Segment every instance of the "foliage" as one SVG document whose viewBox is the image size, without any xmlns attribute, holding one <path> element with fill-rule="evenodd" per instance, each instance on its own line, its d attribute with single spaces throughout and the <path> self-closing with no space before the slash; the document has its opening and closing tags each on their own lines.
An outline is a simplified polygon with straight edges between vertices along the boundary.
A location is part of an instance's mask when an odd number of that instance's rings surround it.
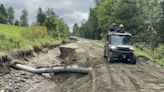
<svg viewBox="0 0 164 92">
<path fill-rule="evenodd" d="M 155 49 L 153 55 L 152 55 L 154 59 L 160 63 L 162 63 L 164 66 L 164 45 L 160 44 L 162 45 L 159 45 L 159 47 Z"/>
<path fill-rule="evenodd" d="M 0 23 L 2 23 L 6 24 L 7 22 L 7 14 L 6 9 L 2 3 L 0 6 Z"/>
<path fill-rule="evenodd" d="M 63 19 L 59 18 L 54 12 L 52 8 L 48 8 L 46 12 L 43 12 L 41 8 L 38 9 L 37 20 L 32 27 L 27 27 L 28 25 L 28 12 L 27 10 L 23 10 L 21 15 L 20 17 L 20 21 L 14 18 L 14 9 L 11 7 L 10 7 L 6 10 L 2 3 L 0 6 L 0 23 L 3 23 L 1 24 L 0 25 L 0 53 L 12 50 L 25 49 L 33 48 L 35 46 L 40 47 L 43 45 L 56 45 L 67 42 L 68 41 L 69 33 L 69 29 L 67 25 L 68 24 L 65 24 Z M 10 24 L 11 25 L 6 25 L 6 24 Z M 14 26 L 15 25 L 17 26 Z M 21 26 L 23 27 L 20 27 Z"/>
<path fill-rule="evenodd" d="M 96 11 L 94 9 L 90 9 L 90 11 L 89 18 L 87 22 L 82 24 L 81 29 L 76 22 L 74 25 L 73 32 L 73 34 L 77 36 L 81 36 L 87 38 L 96 39 L 100 39 L 101 37 L 101 31 L 102 30 L 98 29 L 97 25 L 98 27 L 98 22 L 97 24 L 98 20 L 96 15 Z"/>
<path fill-rule="evenodd" d="M 57 24 L 56 23 L 56 18 L 53 16 L 48 16 L 50 17 L 46 17 L 45 23 L 45 27 L 46 26 L 48 30 L 55 30 Z"/>
<path fill-rule="evenodd" d="M 164 25 L 163 27 L 164 23 L 164 0 L 162 0 L 161 4 L 161 8 L 162 10 L 159 24 L 158 28 L 158 32 L 157 30 L 159 36 L 161 36 L 160 39 L 163 44 L 164 42 L 164 34 L 163 29 L 164 31 Z"/>
<path fill-rule="evenodd" d="M 20 17 L 20 25 L 23 26 L 28 26 L 28 20 L 27 16 L 28 18 L 28 14 L 27 10 L 23 10 L 22 13 L 22 15 Z"/>
<path fill-rule="evenodd" d="M 8 25 L 0 24 L 0 51 L 3 52 L 1 51 L 6 51 L 18 49 L 25 49 L 32 48 L 34 46 L 39 46 L 47 44 L 59 44 L 63 41 L 59 40 L 58 41 L 54 39 L 50 36 L 49 36 L 46 28 L 44 27 L 21 27 Z"/>
<path fill-rule="evenodd" d="M 126 31 L 130 32 L 133 34 L 138 35 L 138 34 L 146 29 L 145 26 L 144 15 L 144 11 L 139 5 L 138 0 L 104 0 L 98 1 L 100 0 L 94 0 L 99 3 L 96 8 L 90 9 L 89 19 L 83 24 L 82 25 L 79 31 L 80 35 L 80 36 L 93 39 L 100 39 L 104 38 L 104 34 L 105 36 L 110 26 L 113 22 L 116 22 L 118 24 L 124 24 Z"/>
<path fill-rule="evenodd" d="M 46 16 L 45 14 L 39 6 L 37 17 L 37 22 L 38 24 L 43 26 L 45 22 Z"/>
<path fill-rule="evenodd" d="M 11 7 L 10 6 L 7 10 L 7 20 L 8 24 L 11 24 L 11 26 L 14 22 L 14 9 Z"/>
<path fill-rule="evenodd" d="M 76 22 L 73 27 L 73 34 L 77 36 L 80 36 L 80 32 L 79 34 L 80 31 L 80 28 Z"/>
<path fill-rule="evenodd" d="M 20 26 L 19 20 L 16 20 L 14 24 L 14 25 L 19 26 Z"/>
<path fill-rule="evenodd" d="M 160 2 L 162 0 L 94 0 L 97 6 L 94 8 L 90 9 L 89 19 L 84 23 L 82 23 L 82 25 L 76 33 L 75 35 L 87 38 L 96 39 L 100 39 L 104 38 L 109 28 L 114 21 L 117 25 L 122 24 L 124 25 L 126 31 L 132 33 L 134 37 L 135 36 L 142 37 L 138 39 L 140 39 L 143 41 L 147 42 L 147 43 L 152 45 L 152 48 L 156 47 L 159 42 L 159 38 L 162 42 L 164 37 L 163 27 L 164 23 L 163 20 L 164 12 L 163 14 L 164 9 L 162 9 L 164 5 L 163 4 L 164 1 Z M 149 41 L 152 40 L 153 40 L 153 42 Z M 151 27 L 151 31 L 150 29 Z"/>
<path fill-rule="evenodd" d="M 48 8 L 46 12 L 45 13 L 41 12 L 43 13 L 41 14 L 45 14 L 45 20 L 43 24 L 42 22 L 43 26 L 45 26 L 47 28 L 48 32 L 53 38 L 58 39 L 67 39 L 69 35 L 69 29 L 67 25 L 67 24 L 64 23 L 63 19 L 59 18 L 54 12 L 52 8 Z M 40 23 L 39 25 L 41 25 Z"/>
<path fill-rule="evenodd" d="M 28 39 L 32 39 L 45 38 L 48 36 L 47 29 L 44 27 L 28 27 L 30 28 L 25 28 L 21 31 L 21 35 L 26 38 Z"/>
<path fill-rule="evenodd" d="M 62 19 L 57 16 L 52 8 L 48 8 L 45 13 L 43 10 L 42 12 L 42 10 L 39 6 L 38 11 L 36 18 L 36 22 L 31 26 L 44 26 L 46 27 L 48 31 L 48 35 L 49 35 L 56 39 L 67 39 L 69 35 L 69 30 L 68 25 L 64 23 L 63 19 Z M 6 11 L 6 9 L 3 5 L 2 3 L 0 6 L 0 23 L 7 24 L 8 24 L 25 27 L 28 26 L 28 12 L 27 10 L 23 10 L 21 15 L 20 17 L 20 21 L 14 18 L 14 9 L 11 7 L 9 7 Z M 34 29 L 35 31 L 35 28 Z"/>
<path fill-rule="evenodd" d="M 136 49 L 135 54 L 138 56 L 143 56 L 147 57 L 152 60 L 157 62 L 158 63 L 162 64 L 163 66 L 164 64 L 164 60 L 163 62 L 164 58 L 163 55 L 164 57 L 164 44 L 159 44 L 161 45 L 157 46 L 158 47 L 153 49 L 155 50 L 151 50 L 151 45 L 149 45 L 145 43 L 135 43 Z"/>
</svg>

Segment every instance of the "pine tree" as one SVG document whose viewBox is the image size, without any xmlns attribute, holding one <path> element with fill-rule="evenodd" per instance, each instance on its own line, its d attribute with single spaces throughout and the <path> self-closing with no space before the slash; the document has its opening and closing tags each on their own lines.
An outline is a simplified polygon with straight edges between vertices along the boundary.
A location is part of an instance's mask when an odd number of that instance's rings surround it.
<svg viewBox="0 0 164 92">
<path fill-rule="evenodd" d="M 7 22 L 7 15 L 6 10 L 3 4 L 1 4 L 0 7 L 0 23 L 6 24 Z"/>
<path fill-rule="evenodd" d="M 46 16 L 40 7 L 39 6 L 37 17 L 37 23 L 40 25 L 44 25 L 46 17 Z"/>
</svg>

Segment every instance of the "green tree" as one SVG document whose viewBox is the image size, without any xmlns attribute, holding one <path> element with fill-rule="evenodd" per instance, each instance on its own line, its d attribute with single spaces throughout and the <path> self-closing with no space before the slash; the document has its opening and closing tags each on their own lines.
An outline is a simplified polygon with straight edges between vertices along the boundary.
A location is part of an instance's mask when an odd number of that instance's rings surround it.
<svg viewBox="0 0 164 92">
<path fill-rule="evenodd" d="M 157 45 L 157 32 L 152 25 L 153 24 L 149 24 L 147 29 L 146 32 L 147 39 L 146 39 L 148 44 L 150 44 L 152 50 L 154 50 Z"/>
<path fill-rule="evenodd" d="M 125 25 L 125 27 L 126 31 L 127 31 L 133 34 L 137 35 L 139 32 L 144 31 L 144 20 L 143 16 L 142 16 L 144 12 L 143 11 L 137 4 L 137 0 L 121 0 L 118 7 L 117 8 L 115 12 L 113 17 L 114 17 L 115 20 L 116 18 L 117 23 L 121 23 Z"/>
<path fill-rule="evenodd" d="M 101 30 L 98 29 L 98 22 L 96 10 L 92 9 L 90 9 L 90 12 L 88 21 L 87 25 L 88 23 L 88 31 L 90 31 L 90 36 L 91 34 L 90 38 L 95 39 L 100 39 L 101 37 Z"/>
<path fill-rule="evenodd" d="M 7 18 L 8 24 L 13 24 L 14 20 L 14 9 L 11 7 L 10 6 L 7 10 Z"/>
<path fill-rule="evenodd" d="M 161 2 L 161 10 L 162 8 L 161 16 L 159 24 L 158 31 L 157 31 L 159 36 L 162 43 L 164 43 L 164 31 L 163 33 L 164 27 L 164 0 Z"/>
<path fill-rule="evenodd" d="M 55 30 L 57 24 L 57 20 L 56 22 L 57 18 L 52 8 L 48 8 L 46 12 L 46 16 L 45 25 L 46 26 L 48 30 Z"/>
<path fill-rule="evenodd" d="M 63 38 L 62 39 L 68 38 L 69 33 L 69 29 L 67 25 L 67 24 L 64 23 L 63 19 L 60 19 L 55 13 L 52 8 L 48 8 L 45 14 L 46 14 L 46 17 L 44 25 L 45 25 L 48 30 L 49 34 L 53 37 L 59 39 Z"/>
<path fill-rule="evenodd" d="M 48 30 L 52 37 L 59 39 L 58 38 L 58 32 L 56 31 L 57 23 L 57 18 L 53 10 L 54 9 L 50 9 L 48 8 L 46 12 L 46 19 L 44 24 Z"/>
<path fill-rule="evenodd" d="M 39 7 L 37 15 L 37 23 L 40 25 L 44 25 L 46 17 L 46 16 L 40 7 Z"/>
<path fill-rule="evenodd" d="M 54 13 L 53 8 L 48 8 L 46 12 L 46 16 L 48 17 L 52 16 L 56 16 L 55 11 Z"/>
<path fill-rule="evenodd" d="M 57 35 L 58 39 L 59 39 L 63 38 L 64 40 L 67 36 L 68 38 L 69 32 L 69 30 L 67 25 L 65 24 L 63 19 L 57 19 L 56 32 L 59 34 Z"/>
<path fill-rule="evenodd" d="M 0 23 L 6 24 L 7 22 L 7 13 L 5 8 L 3 4 L 1 4 L 0 7 Z"/>
<path fill-rule="evenodd" d="M 103 0 L 94 0 L 95 4 L 98 6 L 101 2 Z"/>
<path fill-rule="evenodd" d="M 80 36 L 79 31 L 80 33 L 80 29 L 77 23 L 75 23 L 73 27 L 73 34 L 76 36 Z"/>
<path fill-rule="evenodd" d="M 16 20 L 14 24 L 17 26 L 20 26 L 19 20 Z"/>
<path fill-rule="evenodd" d="M 22 13 L 22 15 L 20 17 L 20 25 L 23 26 L 28 26 L 28 14 L 27 10 L 23 10 Z"/>
<path fill-rule="evenodd" d="M 57 23 L 56 22 L 56 18 L 52 16 L 50 17 L 46 17 L 45 24 L 46 28 L 49 30 L 55 30 Z"/>
</svg>

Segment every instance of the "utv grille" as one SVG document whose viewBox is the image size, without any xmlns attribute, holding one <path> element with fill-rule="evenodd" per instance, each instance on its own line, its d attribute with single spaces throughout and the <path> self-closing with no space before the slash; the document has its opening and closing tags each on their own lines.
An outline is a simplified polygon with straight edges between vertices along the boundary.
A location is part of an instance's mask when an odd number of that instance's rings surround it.
<svg viewBox="0 0 164 92">
<path fill-rule="evenodd" d="M 118 47 L 117 50 L 122 51 L 129 51 L 129 48 L 122 48 Z"/>
</svg>

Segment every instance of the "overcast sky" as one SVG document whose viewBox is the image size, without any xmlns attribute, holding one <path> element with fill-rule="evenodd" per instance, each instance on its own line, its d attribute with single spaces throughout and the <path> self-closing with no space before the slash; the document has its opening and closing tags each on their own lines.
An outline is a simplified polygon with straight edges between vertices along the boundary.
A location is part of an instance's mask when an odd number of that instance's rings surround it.
<svg viewBox="0 0 164 92">
<path fill-rule="evenodd" d="M 24 9 L 28 10 L 29 16 L 28 15 L 29 21 L 30 23 L 35 22 L 37 11 L 39 6 L 40 7 L 45 11 L 48 8 L 53 8 L 56 14 L 60 16 L 60 17 L 64 19 L 64 21 L 68 24 L 72 31 L 72 27 L 75 22 L 79 24 L 80 24 L 83 19 L 87 19 L 88 17 L 89 9 L 95 6 L 93 0 L 0 0 L 0 3 L 4 4 L 6 8 L 10 6 L 12 6 L 14 8 L 15 12 L 15 17 L 19 19 L 20 15 L 21 15 L 21 11 Z"/>
</svg>

